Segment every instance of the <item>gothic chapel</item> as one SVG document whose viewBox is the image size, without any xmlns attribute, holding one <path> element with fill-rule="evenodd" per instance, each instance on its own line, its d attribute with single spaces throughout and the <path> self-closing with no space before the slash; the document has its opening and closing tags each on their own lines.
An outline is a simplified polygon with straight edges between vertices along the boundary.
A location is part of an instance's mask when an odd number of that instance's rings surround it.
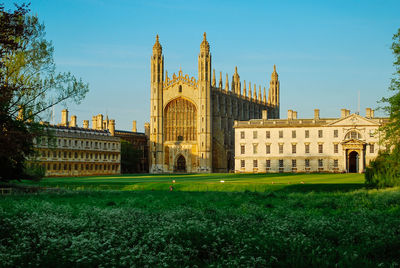
<svg viewBox="0 0 400 268">
<path fill-rule="evenodd" d="M 257 86 L 250 83 L 246 86 L 246 81 L 241 82 L 236 68 L 232 78 L 231 87 L 229 87 L 228 73 L 224 86 L 222 80 L 222 71 L 220 74 L 219 83 L 216 84 L 215 69 L 211 75 L 212 68 L 210 48 L 205 32 L 198 58 L 198 79 L 183 74 L 182 70 L 170 77 L 164 69 L 164 59 L 158 35 L 155 42 L 151 59 L 151 85 L 150 142 L 150 173 L 166 173 L 177 172 L 196 173 L 227 172 L 234 169 L 234 133 L 233 126 L 235 120 L 244 120 L 264 118 L 273 119 L 279 119 L 279 94 L 280 86 L 275 66 L 271 78 L 268 97 L 267 98 L 265 86 L 262 93 L 260 85 L 257 92 Z"/>
</svg>

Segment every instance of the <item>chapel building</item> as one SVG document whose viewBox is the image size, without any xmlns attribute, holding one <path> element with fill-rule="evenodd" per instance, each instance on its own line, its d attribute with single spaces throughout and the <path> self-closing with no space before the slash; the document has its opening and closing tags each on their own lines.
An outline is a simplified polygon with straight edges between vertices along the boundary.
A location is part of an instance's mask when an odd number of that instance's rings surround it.
<svg viewBox="0 0 400 268">
<path fill-rule="evenodd" d="M 162 53 L 162 48 L 157 34 L 151 58 L 151 113 L 149 134 L 150 138 L 149 151 L 150 173 L 162 173 L 181 172 L 194 173 L 227 172 L 234 169 L 234 133 L 233 126 L 235 120 L 247 120 L 261 118 L 263 110 L 267 110 L 269 119 L 279 119 L 279 97 L 280 85 L 275 65 L 273 71 L 267 97 L 265 86 L 262 93 L 261 85 L 258 87 L 249 83 L 247 89 L 245 80 L 242 83 L 236 67 L 230 87 L 227 74 L 225 84 L 222 80 L 222 71 L 217 84 L 215 73 L 212 67 L 210 47 L 205 34 L 200 47 L 200 52 L 198 58 L 198 79 L 183 74 L 182 70 L 170 77 L 164 69 L 164 57 Z"/>
</svg>

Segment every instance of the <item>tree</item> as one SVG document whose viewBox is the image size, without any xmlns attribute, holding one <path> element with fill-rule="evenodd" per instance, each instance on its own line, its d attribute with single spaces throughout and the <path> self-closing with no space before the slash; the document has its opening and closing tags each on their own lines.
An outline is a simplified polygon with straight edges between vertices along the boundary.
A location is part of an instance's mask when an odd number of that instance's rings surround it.
<svg viewBox="0 0 400 268">
<path fill-rule="evenodd" d="M 384 135 L 384 139 L 386 150 L 379 153 L 377 159 L 371 162 L 365 173 L 366 183 L 369 186 L 380 188 L 400 185 L 400 27 L 397 32 L 393 37 L 393 41 L 391 49 L 395 59 L 394 63 L 395 71 L 388 90 L 395 92 L 392 96 L 387 98 L 382 98 L 381 102 L 386 104 L 383 108 L 389 115 L 390 121 L 385 125 L 382 128 Z"/>
<path fill-rule="evenodd" d="M 385 139 L 388 144 L 391 148 L 400 146 L 400 27 L 397 33 L 393 37 L 393 42 L 391 47 L 395 60 L 393 64 L 395 68 L 395 72 L 391 81 L 389 88 L 389 90 L 395 92 L 392 96 L 388 98 L 382 98 L 382 102 L 387 104 L 383 109 L 388 113 L 390 118 L 390 122 L 383 127 L 385 134 Z"/>
<path fill-rule="evenodd" d="M 29 173 L 25 164 L 26 157 L 33 152 L 33 141 L 35 137 L 42 135 L 45 128 L 38 123 L 45 116 L 45 112 L 55 105 L 69 101 L 80 103 L 88 91 L 88 85 L 70 73 L 58 73 L 53 59 L 54 49 L 52 43 L 45 39 L 45 26 L 41 24 L 36 16 L 29 15 L 29 5 L 22 4 L 13 11 L 5 11 L 4 6 L 0 4 L 0 141 L 0 180 L 25 179 L 32 177 Z"/>
</svg>

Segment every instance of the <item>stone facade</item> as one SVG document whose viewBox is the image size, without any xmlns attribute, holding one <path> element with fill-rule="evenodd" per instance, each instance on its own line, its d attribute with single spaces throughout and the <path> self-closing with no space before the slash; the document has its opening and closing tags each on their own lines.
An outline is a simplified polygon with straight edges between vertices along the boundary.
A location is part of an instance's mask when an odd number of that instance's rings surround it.
<svg viewBox="0 0 400 268">
<path fill-rule="evenodd" d="M 164 69 L 164 58 L 158 36 L 153 47 L 153 54 L 151 58 L 151 113 L 149 134 L 150 138 L 150 173 L 179 172 L 201 173 L 212 172 L 226 172 L 234 168 L 234 133 L 233 128 L 234 120 L 247 120 L 261 117 L 263 109 L 268 111 L 268 118 L 279 118 L 279 94 L 280 86 L 275 66 L 272 75 L 268 98 L 264 87 L 262 95 L 261 87 L 253 86 L 249 83 L 246 90 L 246 81 L 242 83 L 236 67 L 230 88 L 227 74 L 224 87 L 221 72 L 219 82 L 216 84 L 215 70 L 212 70 L 210 47 L 205 34 L 200 47 L 200 52 L 198 58 L 198 79 L 183 74 L 182 70 L 170 77 Z"/>
<path fill-rule="evenodd" d="M 29 157 L 28 162 L 41 165 L 45 170 L 45 176 L 84 176 L 97 175 L 120 174 L 120 137 L 113 137 L 115 126 L 115 120 L 108 120 L 107 125 L 109 129 L 90 129 L 88 126 L 88 121 L 84 119 L 84 127 L 78 127 L 76 121 L 76 116 L 71 116 L 71 121 L 68 121 L 68 110 L 62 110 L 62 122 L 58 125 L 48 125 L 46 129 L 50 135 L 35 139 L 34 144 L 36 154 Z"/>
<path fill-rule="evenodd" d="M 350 110 L 342 109 L 340 118 L 320 118 L 319 110 L 315 110 L 315 116 L 311 119 L 297 119 L 297 112 L 289 110 L 287 119 L 261 119 L 245 121 L 236 121 L 234 126 L 235 130 L 235 172 L 263 173 L 270 172 L 363 172 L 370 161 L 376 157 L 381 147 L 381 134 L 378 128 L 389 119 L 374 117 L 374 111 L 368 108 L 365 117 L 355 114 L 350 114 Z"/>
</svg>

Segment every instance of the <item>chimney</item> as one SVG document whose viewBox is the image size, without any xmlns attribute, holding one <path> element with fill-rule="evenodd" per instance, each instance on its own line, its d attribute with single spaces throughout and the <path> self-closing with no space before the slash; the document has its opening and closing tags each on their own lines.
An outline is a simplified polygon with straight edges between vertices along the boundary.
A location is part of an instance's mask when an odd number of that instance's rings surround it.
<svg viewBox="0 0 400 268">
<path fill-rule="evenodd" d="M 371 108 L 366 108 L 366 116 L 364 117 L 368 118 L 371 118 Z"/>
<path fill-rule="evenodd" d="M 293 111 L 293 119 L 297 119 L 297 111 Z"/>
<path fill-rule="evenodd" d="M 147 122 L 144 124 L 145 134 L 149 140 L 150 136 L 150 123 Z"/>
<path fill-rule="evenodd" d="M 374 118 L 374 111 L 375 110 L 371 109 L 371 118 Z"/>
<path fill-rule="evenodd" d="M 318 109 L 314 109 L 314 119 L 319 119 L 320 117 L 320 110 Z"/>
<path fill-rule="evenodd" d="M 83 120 L 83 128 L 88 129 L 89 127 L 89 120 Z"/>
<path fill-rule="evenodd" d="M 137 132 L 136 120 L 133 120 L 132 123 L 132 132 Z"/>
<path fill-rule="evenodd" d="M 96 116 L 92 116 L 92 129 L 97 129 L 97 120 Z"/>
<path fill-rule="evenodd" d="M 346 109 L 341 109 L 341 118 L 347 117 L 346 116 Z"/>
<path fill-rule="evenodd" d="M 350 114 L 350 110 L 346 109 L 346 116 L 349 116 Z"/>
<path fill-rule="evenodd" d="M 267 120 L 268 118 L 268 111 L 266 110 L 262 110 L 262 119 L 263 119 Z"/>
<path fill-rule="evenodd" d="M 113 136 L 115 135 L 115 121 L 114 119 L 110 119 L 109 122 L 109 129 L 108 129 L 112 137 Z"/>
<path fill-rule="evenodd" d="M 71 120 L 70 125 L 72 127 L 76 127 L 77 126 L 76 123 L 77 117 L 78 116 L 75 115 L 71 116 Z"/>
<path fill-rule="evenodd" d="M 62 110 L 62 120 L 61 125 L 64 126 L 68 127 L 68 111 L 69 110 L 66 109 Z"/>
<path fill-rule="evenodd" d="M 294 119 L 293 118 L 293 110 L 288 110 L 288 120 Z"/>
<path fill-rule="evenodd" d="M 98 115 L 97 116 L 97 124 L 96 122 L 97 129 L 102 130 L 103 128 L 103 116 L 104 115 L 100 114 Z"/>
</svg>

